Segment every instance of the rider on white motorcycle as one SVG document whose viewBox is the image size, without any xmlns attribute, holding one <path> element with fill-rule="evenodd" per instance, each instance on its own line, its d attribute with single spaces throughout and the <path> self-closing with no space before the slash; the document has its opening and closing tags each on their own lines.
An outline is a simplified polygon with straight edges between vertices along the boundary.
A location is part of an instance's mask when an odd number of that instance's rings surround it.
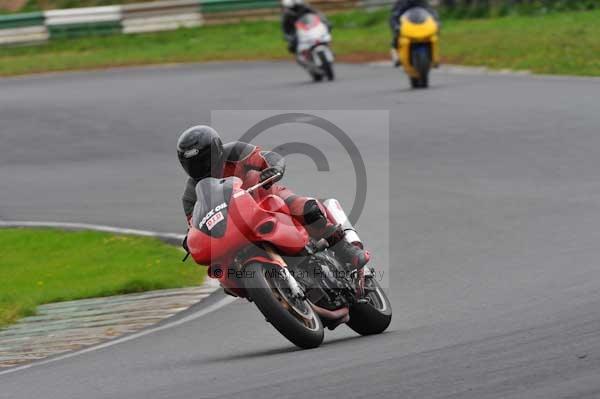
<svg viewBox="0 0 600 399">
<path fill-rule="evenodd" d="M 295 54 L 296 52 L 298 41 L 297 39 L 295 23 L 306 14 L 314 14 L 318 15 L 322 22 L 327 25 L 328 29 L 331 30 L 330 24 L 324 15 L 304 2 L 303 0 L 282 0 L 281 4 L 283 9 L 282 18 L 282 28 L 284 35 L 284 37 L 288 44 L 288 52 Z"/>
</svg>

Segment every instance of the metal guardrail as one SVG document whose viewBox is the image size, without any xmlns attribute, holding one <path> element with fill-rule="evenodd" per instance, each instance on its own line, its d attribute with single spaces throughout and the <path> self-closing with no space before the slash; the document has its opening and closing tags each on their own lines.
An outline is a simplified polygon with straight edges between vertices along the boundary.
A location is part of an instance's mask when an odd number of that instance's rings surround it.
<svg viewBox="0 0 600 399">
<path fill-rule="evenodd" d="M 45 25 L 45 20 L 44 13 L 28 13 L 0 16 L 0 45 L 15 44 L 32 44 L 47 41 L 49 37 L 48 31 Z"/>
<path fill-rule="evenodd" d="M 44 42 L 49 39 L 49 32 L 45 26 L 41 25 L 42 26 L 31 26 L 12 29 L 0 29 L 0 45 L 34 44 Z"/>
<path fill-rule="evenodd" d="M 46 19 L 45 23 L 50 33 L 50 38 L 65 38 L 118 33 L 122 31 L 121 21 L 122 15 L 120 6 L 109 6 L 105 7 L 95 7 L 74 9 L 56 10 L 48 11 L 44 13 Z"/>
<path fill-rule="evenodd" d="M 203 0 L 200 5 L 202 13 L 220 12 L 241 11 L 259 9 L 271 9 L 279 7 L 279 2 L 275 0 L 208 0 Z"/>
<path fill-rule="evenodd" d="M 215 24 L 243 20 L 274 18 L 279 16 L 280 12 L 279 0 L 168 0 L 119 6 L 94 7 L 47 11 L 43 13 L 30 13 L 0 16 L 0 44 L 23 44 L 44 41 L 50 39 L 122 33 L 126 34 L 158 31 L 201 26 L 205 23 Z M 310 3 L 325 12 L 331 12 L 359 8 L 372 8 L 390 5 L 393 0 L 314 0 Z"/>
<path fill-rule="evenodd" d="M 122 16 L 123 33 L 127 34 L 134 33 L 152 32 L 166 30 L 173 30 L 181 28 L 187 28 L 200 26 L 203 22 L 202 14 L 200 12 L 198 0 L 178 0 L 176 1 L 159 1 L 150 3 L 132 4 L 122 6 Z"/>
<path fill-rule="evenodd" d="M 26 13 L 10 15 L 4 15 L 0 16 L 0 29 L 8 29 L 24 27 L 37 26 L 43 26 L 45 20 L 44 13 L 40 12 L 36 12 L 34 13 Z"/>
</svg>

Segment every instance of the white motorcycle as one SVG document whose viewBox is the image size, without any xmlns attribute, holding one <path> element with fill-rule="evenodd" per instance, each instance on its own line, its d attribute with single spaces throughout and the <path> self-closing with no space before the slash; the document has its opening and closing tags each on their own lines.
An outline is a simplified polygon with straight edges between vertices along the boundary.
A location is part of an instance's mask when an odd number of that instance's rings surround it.
<svg viewBox="0 0 600 399">
<path fill-rule="evenodd" d="M 297 48 L 296 58 L 298 63 L 308 71 L 314 81 L 321 81 L 325 76 L 330 81 L 334 80 L 334 72 L 333 68 L 334 56 L 332 51 L 329 45 L 332 39 L 328 26 L 324 23 L 318 15 L 314 14 L 306 14 L 296 22 Z"/>
</svg>

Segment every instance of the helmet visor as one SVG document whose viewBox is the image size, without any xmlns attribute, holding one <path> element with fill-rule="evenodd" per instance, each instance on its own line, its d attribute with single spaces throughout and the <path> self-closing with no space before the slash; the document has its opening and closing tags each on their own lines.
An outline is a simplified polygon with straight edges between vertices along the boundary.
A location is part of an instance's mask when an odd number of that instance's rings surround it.
<svg viewBox="0 0 600 399">
<path fill-rule="evenodd" d="M 211 166 L 220 164 L 219 159 L 212 159 L 212 157 L 218 157 L 218 154 L 212 154 L 210 146 L 209 147 L 201 151 L 194 149 L 179 153 L 179 158 L 182 166 L 189 176 L 198 180 L 211 176 Z"/>
</svg>

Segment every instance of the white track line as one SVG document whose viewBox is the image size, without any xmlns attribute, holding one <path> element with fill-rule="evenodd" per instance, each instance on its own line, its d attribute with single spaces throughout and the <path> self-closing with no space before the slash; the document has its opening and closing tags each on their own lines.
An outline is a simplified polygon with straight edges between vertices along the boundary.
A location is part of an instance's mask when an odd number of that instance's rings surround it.
<svg viewBox="0 0 600 399">
<path fill-rule="evenodd" d="M 59 228 L 77 230 L 90 230 L 113 233 L 120 234 L 125 234 L 141 236 L 177 239 L 183 239 L 185 235 L 174 233 L 165 233 L 134 229 L 114 227 L 110 226 L 93 224 L 81 223 L 55 222 L 40 221 L 0 221 L 0 227 L 40 227 Z"/>
<path fill-rule="evenodd" d="M 0 376 L 9 374 L 27 369 L 60 361 L 113 346 L 125 342 L 140 338 L 150 334 L 172 328 L 197 319 L 215 311 L 235 301 L 235 298 L 228 296 L 211 305 L 185 317 L 156 327 L 147 329 L 128 335 L 97 345 L 77 351 L 58 356 L 50 359 L 39 361 L 5 370 L 0 372 Z M 173 233 L 163 233 L 144 230 L 130 229 L 101 225 L 78 223 L 21 221 L 0 221 L 0 228 L 5 227 L 43 227 L 58 228 L 78 230 L 90 230 L 114 233 L 163 238 L 178 239 L 182 239 L 184 235 Z"/>
</svg>

